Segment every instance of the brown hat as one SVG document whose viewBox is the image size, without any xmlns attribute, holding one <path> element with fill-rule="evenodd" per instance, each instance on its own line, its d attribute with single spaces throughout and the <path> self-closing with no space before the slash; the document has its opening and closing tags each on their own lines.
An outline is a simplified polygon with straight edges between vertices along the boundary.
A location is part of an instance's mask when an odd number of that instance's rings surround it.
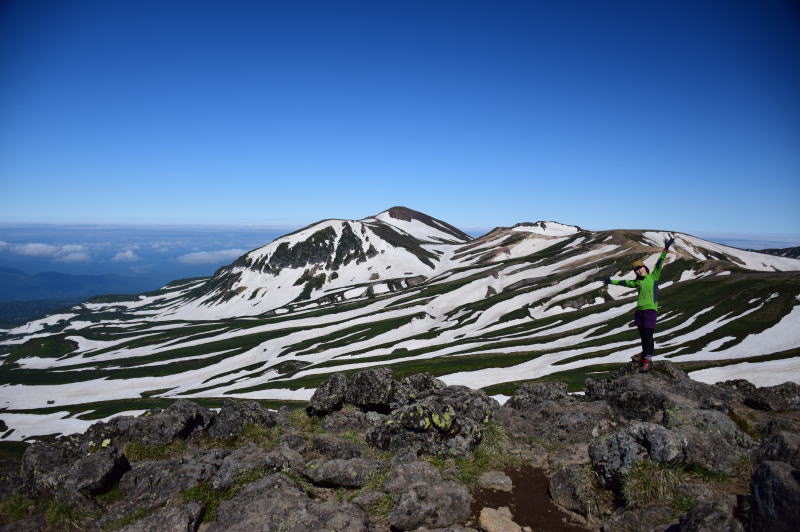
<svg viewBox="0 0 800 532">
<path fill-rule="evenodd" d="M 632 265 L 632 269 L 635 270 L 641 267 L 646 267 L 646 266 L 643 261 L 639 260 L 636 260 Z"/>
</svg>

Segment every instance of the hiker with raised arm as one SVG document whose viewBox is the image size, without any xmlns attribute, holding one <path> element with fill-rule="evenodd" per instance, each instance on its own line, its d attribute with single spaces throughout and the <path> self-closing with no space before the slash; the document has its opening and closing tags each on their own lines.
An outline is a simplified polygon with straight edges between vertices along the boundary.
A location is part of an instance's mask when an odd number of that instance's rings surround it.
<svg viewBox="0 0 800 532">
<path fill-rule="evenodd" d="M 654 348 L 654 335 L 657 318 L 659 291 L 659 280 L 669 248 L 674 242 L 674 236 L 670 235 L 665 242 L 663 250 L 652 273 L 642 260 L 637 261 L 632 264 L 633 271 L 636 276 L 636 280 L 627 280 L 621 279 L 613 280 L 607 277 L 603 283 L 638 289 L 638 296 L 634 318 L 634 322 L 638 329 L 640 335 L 642 347 L 642 353 L 633 357 L 633 361 L 640 363 L 640 372 L 644 373 L 650 371 Z"/>
</svg>

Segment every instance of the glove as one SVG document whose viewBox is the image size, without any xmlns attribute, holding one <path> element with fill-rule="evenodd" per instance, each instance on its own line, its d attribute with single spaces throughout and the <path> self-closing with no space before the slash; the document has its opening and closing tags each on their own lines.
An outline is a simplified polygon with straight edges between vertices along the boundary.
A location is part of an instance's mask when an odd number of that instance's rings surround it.
<svg viewBox="0 0 800 532">
<path fill-rule="evenodd" d="M 671 235 L 665 242 L 664 247 L 665 251 L 666 249 L 667 251 L 674 242 L 674 236 Z"/>
<path fill-rule="evenodd" d="M 611 283 L 611 279 L 607 277 L 607 278 L 604 279 L 603 282 L 605 285 L 610 285 Z"/>
</svg>

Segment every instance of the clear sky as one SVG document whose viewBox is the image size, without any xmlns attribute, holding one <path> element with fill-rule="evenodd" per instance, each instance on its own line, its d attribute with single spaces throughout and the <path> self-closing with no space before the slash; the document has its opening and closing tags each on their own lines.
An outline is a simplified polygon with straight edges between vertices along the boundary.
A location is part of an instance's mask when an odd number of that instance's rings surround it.
<svg viewBox="0 0 800 532">
<path fill-rule="evenodd" d="M 654 228 L 693 232 L 800 233 L 800 4 L 793 1 L 642 2 L 584 1 L 421 1 L 320 2 L 4 0 L 0 3 L 0 222 L 110 223 L 303 224 L 330 217 L 361 218 L 395 205 L 406 205 L 466 229 L 552 219 L 593 229 Z"/>
</svg>

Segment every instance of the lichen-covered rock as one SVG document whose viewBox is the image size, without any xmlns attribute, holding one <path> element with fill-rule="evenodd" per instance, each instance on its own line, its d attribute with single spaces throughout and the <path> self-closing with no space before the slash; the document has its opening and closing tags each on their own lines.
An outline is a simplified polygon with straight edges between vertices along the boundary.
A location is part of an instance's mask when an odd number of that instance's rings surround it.
<svg viewBox="0 0 800 532">
<path fill-rule="evenodd" d="M 427 373 L 419 373 L 407 377 L 401 380 L 400 383 L 408 393 L 407 398 L 410 402 L 421 400 L 446 386 L 444 382 L 434 377 Z"/>
<path fill-rule="evenodd" d="M 745 400 L 745 404 L 756 409 L 770 411 L 779 411 L 800 409 L 800 385 L 790 381 L 779 385 L 767 387 L 761 387 L 748 394 Z"/>
<path fill-rule="evenodd" d="M 476 391 L 462 386 L 448 386 L 435 392 L 421 401 L 394 410 L 384 421 L 373 426 L 365 434 L 366 442 L 376 447 L 395 451 L 411 447 L 418 447 L 422 452 L 457 456 L 464 455 L 475 447 L 482 438 L 486 423 L 492 419 L 498 407 L 497 402 L 480 391 Z"/>
<path fill-rule="evenodd" d="M 245 425 L 254 424 L 269 428 L 277 425 L 277 414 L 253 400 L 246 400 L 229 398 L 225 400 L 221 409 L 208 430 L 208 435 L 213 438 L 231 438 L 239 436 Z"/>
<path fill-rule="evenodd" d="M 505 406 L 516 409 L 526 409 L 539 404 L 545 401 L 554 401 L 566 398 L 568 397 L 566 384 L 555 382 L 544 382 L 542 383 L 526 383 L 520 386 L 512 396 L 506 403 Z"/>
<path fill-rule="evenodd" d="M 246 486 L 234 497 L 221 503 L 218 509 L 216 518 L 208 527 L 207 532 L 251 532 L 255 530 L 271 531 L 288 530 L 295 532 L 316 532 L 324 530 L 337 530 L 357 532 L 366 532 L 368 528 L 367 513 L 355 506 L 346 502 L 321 503 L 310 500 L 296 484 L 282 475 L 276 473 Z"/>
<path fill-rule="evenodd" d="M 310 415 L 324 415 L 338 410 L 344 403 L 347 391 L 348 379 L 344 374 L 337 373 L 332 375 L 317 388 L 306 407 L 306 412 Z"/>
<path fill-rule="evenodd" d="M 133 522 L 122 528 L 119 532 L 184 532 L 196 530 L 202 520 L 204 509 L 204 504 L 193 501 L 181 505 L 162 508 L 153 512 L 145 517 Z"/>
<path fill-rule="evenodd" d="M 309 477 L 316 483 L 336 487 L 362 487 L 370 480 L 373 475 L 388 468 L 388 464 L 380 460 L 365 458 L 354 458 L 349 460 L 337 459 L 326 461 L 308 470 Z"/>
<path fill-rule="evenodd" d="M 165 409 L 156 409 L 150 410 L 139 416 L 121 416 L 113 418 L 107 422 L 94 424 L 87 430 L 86 439 L 99 442 L 109 438 L 116 445 L 121 446 L 130 441 L 137 441 L 147 445 L 163 445 L 168 444 L 176 438 L 186 439 L 194 433 L 204 430 L 214 421 L 215 413 L 211 410 L 200 406 L 193 402 L 186 400 L 178 400 Z"/>
<path fill-rule="evenodd" d="M 686 439 L 685 456 L 682 463 L 701 467 L 713 471 L 731 475 L 737 472 L 743 460 L 756 445 L 752 438 L 740 430 L 736 424 L 726 415 L 718 411 L 679 407 L 673 407 L 664 412 L 664 425 Z"/>
<path fill-rule="evenodd" d="M 357 406 L 365 410 L 371 410 L 386 413 L 390 411 L 395 400 L 399 386 L 397 382 L 393 379 L 391 370 L 384 368 L 377 368 L 358 372 L 348 377 L 345 401 L 349 404 Z"/>
<path fill-rule="evenodd" d="M 311 447 L 324 456 L 331 459 L 348 459 L 362 457 L 364 448 L 360 445 L 352 441 L 346 439 L 324 434 L 319 434 L 314 436 Z"/>
<path fill-rule="evenodd" d="M 305 467 L 305 462 L 299 453 L 286 447 L 280 447 L 274 450 L 269 450 L 254 445 L 250 445 L 231 452 L 222 461 L 218 470 L 211 481 L 212 489 L 222 490 L 231 486 L 239 475 L 247 471 L 267 471 L 272 472 L 293 471 L 297 473 L 302 473 Z"/>
<path fill-rule="evenodd" d="M 71 495 L 80 495 L 88 497 L 107 491 L 129 468 L 128 462 L 118 449 L 107 442 L 107 446 L 96 445 L 75 439 L 67 439 L 53 443 L 36 443 L 28 447 L 23 455 L 20 470 L 23 491 L 32 496 Z"/>
<path fill-rule="evenodd" d="M 88 497 L 106 492 L 131 468 L 126 458 L 114 447 L 101 448 L 75 461 L 66 469 L 66 476 L 61 488 L 69 492 L 76 492 Z"/>
<path fill-rule="evenodd" d="M 396 504 L 389 516 L 390 525 L 403 530 L 413 530 L 421 527 L 440 528 L 463 522 L 470 516 L 470 495 L 465 486 L 453 482 L 434 484 L 418 484 L 396 495 Z"/>
<path fill-rule="evenodd" d="M 790 465 L 783 462 L 771 461 L 764 461 L 756 468 L 751 479 L 751 514 L 750 529 L 757 532 L 791 532 L 800 530 L 800 471 Z"/>
</svg>

